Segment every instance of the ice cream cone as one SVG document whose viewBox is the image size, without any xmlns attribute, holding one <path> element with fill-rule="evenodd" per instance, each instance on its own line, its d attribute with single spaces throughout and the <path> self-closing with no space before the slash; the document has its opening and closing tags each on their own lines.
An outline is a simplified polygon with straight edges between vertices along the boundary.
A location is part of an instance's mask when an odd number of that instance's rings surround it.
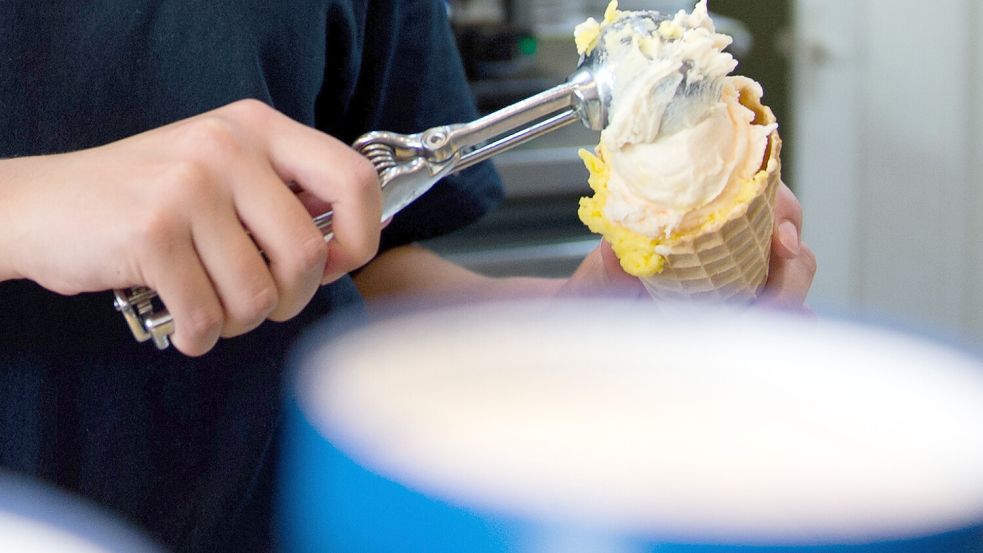
<svg viewBox="0 0 983 553">
<path fill-rule="evenodd" d="M 655 299 L 682 300 L 693 299 L 715 301 L 742 302 L 755 299 L 767 280 L 770 257 L 774 207 L 776 192 L 781 181 L 781 140 L 776 130 L 769 138 L 766 161 L 761 172 L 754 178 L 761 179 L 761 189 L 748 203 L 738 205 L 721 224 L 674 243 L 663 243 L 656 251 L 665 258 L 662 273 L 640 279 Z M 773 121 L 774 117 L 768 109 L 758 105 L 756 111 Z"/>
<path fill-rule="evenodd" d="M 759 171 L 749 179 L 738 183 L 739 189 L 732 190 L 687 218 L 685 226 L 668 237 L 655 239 L 640 236 L 606 219 L 603 214 L 607 194 L 606 183 L 609 176 L 602 151 L 599 157 L 584 153 L 585 161 L 591 173 L 591 184 L 597 193 L 594 198 L 585 198 L 581 203 L 581 217 L 594 231 L 604 235 L 613 245 L 626 271 L 639 277 L 655 299 L 745 302 L 755 298 L 767 280 L 770 257 L 774 202 L 781 179 L 781 138 L 776 130 L 770 133 Z M 740 89 L 740 103 L 755 113 L 754 125 L 772 126 L 776 120 L 772 111 L 760 102 L 760 91 L 747 86 Z"/>
<path fill-rule="evenodd" d="M 704 0 L 700 0 L 692 11 L 653 20 L 650 13 L 618 11 L 617 0 L 612 0 L 602 23 L 589 19 L 575 32 L 581 56 L 601 46 L 616 85 L 609 105 L 610 115 L 594 153 L 582 151 L 594 196 L 582 198 L 578 215 L 588 227 L 608 240 L 626 272 L 640 278 L 655 299 L 744 302 L 759 295 L 768 277 L 775 197 L 781 180 L 781 142 L 774 113 L 760 102 L 764 91 L 756 81 L 732 73 L 738 62 L 724 50 L 732 39 L 716 32 Z"/>
</svg>

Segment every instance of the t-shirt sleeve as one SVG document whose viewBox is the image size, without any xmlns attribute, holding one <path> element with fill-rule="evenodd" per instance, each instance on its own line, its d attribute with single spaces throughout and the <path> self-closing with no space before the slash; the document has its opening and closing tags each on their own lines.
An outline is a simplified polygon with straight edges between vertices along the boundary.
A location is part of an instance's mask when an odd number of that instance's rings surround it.
<svg viewBox="0 0 983 553">
<path fill-rule="evenodd" d="M 449 25 L 444 2 L 437 0 L 368 0 L 363 18 L 362 37 L 352 37 L 363 46 L 356 70 L 357 78 L 352 96 L 346 107 L 345 127 L 337 130 L 339 135 L 350 143 L 363 133 L 374 130 L 415 133 L 440 125 L 467 122 L 476 118 L 477 114 L 458 51 Z M 491 164 L 486 162 L 444 179 L 422 197 L 398 214 L 383 233 L 381 250 L 445 234 L 473 222 L 499 203 L 503 196 L 500 179 Z"/>
</svg>

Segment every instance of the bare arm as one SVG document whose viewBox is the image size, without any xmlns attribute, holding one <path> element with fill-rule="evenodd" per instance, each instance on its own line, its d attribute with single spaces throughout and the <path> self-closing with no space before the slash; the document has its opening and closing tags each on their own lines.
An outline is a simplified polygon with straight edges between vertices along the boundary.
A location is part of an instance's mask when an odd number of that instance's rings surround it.
<svg viewBox="0 0 983 553">
<path fill-rule="evenodd" d="M 545 296 L 555 294 L 564 282 L 560 280 L 533 278 L 493 278 L 480 275 L 443 258 L 431 251 L 418 245 L 409 245 L 385 252 L 361 270 L 354 280 L 363 296 L 370 300 L 379 300 L 409 298 L 424 298 L 434 301 L 458 302 L 468 300 Z"/>
<path fill-rule="evenodd" d="M 305 306 L 322 283 L 332 281 L 362 265 L 374 255 L 378 246 L 381 199 L 376 173 L 368 162 L 341 142 L 294 121 L 257 101 L 243 101 L 97 148 L 67 154 L 0 160 L 0 279 L 29 279 L 57 293 L 68 294 L 140 286 L 155 288 L 175 319 L 174 345 L 189 356 L 207 353 L 219 338 L 244 334 L 267 319 L 281 321 L 293 317 Z M 334 240 L 326 244 L 304 205 L 332 205 Z M 286 183 L 298 183 L 309 198 L 295 196 Z"/>
<path fill-rule="evenodd" d="M 532 297 L 563 296 L 572 297 L 611 296 L 634 299 L 648 297 L 639 281 L 623 273 L 611 247 L 602 242 L 582 263 L 570 279 L 515 278 L 491 278 L 477 274 L 457 265 L 418 245 L 412 245 L 394 249 L 381 255 L 359 272 L 356 283 L 365 298 L 372 300 L 423 298 L 429 302 L 440 301 L 455 303 L 466 301 Z M 799 236 L 802 222 L 802 210 L 795 196 L 783 185 L 778 194 L 769 279 L 761 298 L 762 303 L 795 308 L 803 305 L 816 271 L 816 258 Z"/>
</svg>

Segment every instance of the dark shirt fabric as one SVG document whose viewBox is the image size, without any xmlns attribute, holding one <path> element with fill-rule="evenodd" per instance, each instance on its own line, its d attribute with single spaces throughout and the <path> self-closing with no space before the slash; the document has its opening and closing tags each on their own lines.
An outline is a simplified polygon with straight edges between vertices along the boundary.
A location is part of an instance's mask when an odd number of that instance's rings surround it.
<svg viewBox="0 0 983 553">
<path fill-rule="evenodd" d="M 154 2 L 149 0 L 48 1 L 0 0 L 0 158 L 66 152 L 102 144 L 249 97 L 260 99 L 298 121 L 319 128 L 348 143 L 369 130 L 416 132 L 435 125 L 470 120 L 475 114 L 440 0 L 227 0 Z M 361 302 L 350 278 L 322 289 L 302 315 L 285 324 L 266 324 L 247 336 L 221 342 L 210 354 L 196 360 L 134 342 L 107 292 L 63 298 L 26 281 L 0 282 L 0 467 L 47 481 L 88 498 L 136 524 L 166 546 L 178 551 L 249 551 L 270 548 L 270 494 L 284 377 L 284 357 L 299 333 L 326 315 L 356 308 Z M 396 218 L 383 234 L 384 249 L 445 233 L 477 219 L 501 198 L 496 174 L 485 164 L 443 182 Z"/>
</svg>

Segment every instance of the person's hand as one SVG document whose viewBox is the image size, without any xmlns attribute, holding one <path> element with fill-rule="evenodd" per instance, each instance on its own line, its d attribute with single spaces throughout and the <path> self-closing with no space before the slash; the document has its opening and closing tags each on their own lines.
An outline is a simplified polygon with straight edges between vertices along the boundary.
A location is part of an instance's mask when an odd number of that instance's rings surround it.
<svg viewBox="0 0 983 553">
<path fill-rule="evenodd" d="M 369 261 L 378 248 L 382 199 L 376 173 L 370 163 L 343 143 L 292 120 L 257 101 L 247 100 L 98 148 L 61 155 L 13 159 L 0 162 L 0 252 L 0 278 L 26 278 L 62 295 L 144 285 L 156 290 L 175 320 L 174 346 L 187 355 L 203 355 L 220 339 L 246 333 L 267 319 L 281 321 L 294 317 L 309 302 L 319 285 L 333 280 Z M 308 213 L 329 206 L 334 210 L 334 238 L 327 244 Z M 295 196 L 286 183 L 296 183 L 304 192 Z"/>
<path fill-rule="evenodd" d="M 775 222 L 772 239 L 771 257 L 768 280 L 758 300 L 761 304 L 796 309 L 803 307 L 816 271 L 816 258 L 811 249 L 801 240 L 802 208 L 794 194 L 783 183 L 776 195 Z M 628 275 L 623 271 L 610 245 L 603 241 L 599 247 L 585 258 L 572 277 L 563 284 L 559 294 L 570 296 L 612 296 L 626 298 L 647 298 L 648 294 L 639 280 Z"/>
<path fill-rule="evenodd" d="M 773 233 L 768 281 L 758 301 L 764 304 L 793 309 L 804 309 L 804 304 L 817 269 L 817 262 L 814 253 L 801 238 L 803 217 L 801 205 L 788 187 L 783 182 L 777 193 L 774 217 L 775 221 Z"/>
<path fill-rule="evenodd" d="M 643 298 L 649 298 L 648 293 L 640 280 L 624 272 L 617 257 L 609 243 L 602 239 L 600 245 L 587 255 L 572 276 L 561 285 L 558 295 L 562 297 L 609 297 L 633 300 Z"/>
</svg>

